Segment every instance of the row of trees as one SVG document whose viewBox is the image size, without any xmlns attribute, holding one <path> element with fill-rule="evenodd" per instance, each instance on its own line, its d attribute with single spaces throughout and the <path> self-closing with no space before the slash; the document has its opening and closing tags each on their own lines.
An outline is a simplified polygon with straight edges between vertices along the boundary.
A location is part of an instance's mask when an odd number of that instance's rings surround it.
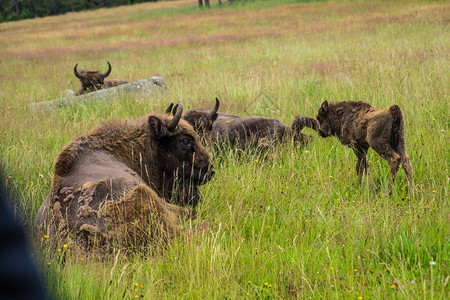
<svg viewBox="0 0 450 300">
<path fill-rule="evenodd" d="M 61 14 L 68 12 L 72 12 L 90 9 L 94 9 L 104 7 L 112 7 L 122 5 L 132 4 L 144 2 L 152 2 L 158 0 L 0 0 L 0 22 L 11 21 Z"/>
</svg>

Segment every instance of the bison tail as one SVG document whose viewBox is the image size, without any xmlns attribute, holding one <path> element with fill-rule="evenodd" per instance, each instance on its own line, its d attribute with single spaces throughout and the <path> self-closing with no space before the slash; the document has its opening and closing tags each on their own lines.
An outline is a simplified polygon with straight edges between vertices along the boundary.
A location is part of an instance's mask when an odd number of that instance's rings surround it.
<svg viewBox="0 0 450 300">
<path fill-rule="evenodd" d="M 393 105 L 389 107 L 389 112 L 392 118 L 391 135 L 390 139 L 391 145 L 395 152 L 402 157 L 406 153 L 406 149 L 404 135 L 404 121 L 402 111 L 398 105 Z"/>
<path fill-rule="evenodd" d="M 316 131 L 319 129 L 319 125 L 317 120 L 312 118 L 306 117 L 300 117 L 298 116 L 294 119 L 292 127 L 295 131 L 300 132 L 305 127 L 311 128 L 312 129 Z"/>
</svg>

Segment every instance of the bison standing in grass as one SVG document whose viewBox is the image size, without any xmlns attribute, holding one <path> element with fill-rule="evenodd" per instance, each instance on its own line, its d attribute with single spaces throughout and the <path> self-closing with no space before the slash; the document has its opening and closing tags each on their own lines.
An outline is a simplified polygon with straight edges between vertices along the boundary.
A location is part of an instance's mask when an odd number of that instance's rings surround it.
<svg viewBox="0 0 450 300">
<path fill-rule="evenodd" d="M 370 176 L 367 159 L 367 152 L 370 147 L 376 151 L 380 156 L 390 164 L 389 191 L 391 191 L 395 176 L 401 163 L 406 174 L 411 188 L 413 191 L 413 183 L 412 168 L 410 160 L 406 152 L 406 148 L 404 134 L 404 121 L 402 112 L 398 105 L 393 105 L 386 109 L 378 109 L 373 107 L 369 104 L 360 101 L 356 102 L 347 102 L 329 103 L 324 100 L 318 112 L 317 119 L 319 123 L 319 135 L 323 137 L 334 136 L 338 137 L 341 143 L 352 148 L 357 157 L 356 171 L 359 176 L 359 182 L 361 182 L 362 176 L 366 173 Z M 374 187 L 373 180 L 370 178 Z"/>
<path fill-rule="evenodd" d="M 211 179 L 215 172 L 209 160 L 209 154 L 201 144 L 191 126 L 181 118 L 182 106 L 178 104 L 177 113 L 172 117 L 166 114 L 156 114 L 135 120 L 115 121 L 102 124 L 90 132 L 77 138 L 68 144 L 59 155 L 56 161 L 51 191 L 37 214 L 36 225 L 42 233 L 74 241 L 84 249 L 91 249 L 95 246 L 115 245 L 127 247 L 146 245 L 150 240 L 164 241 L 180 232 L 179 219 L 191 215 L 191 211 L 180 205 L 196 205 L 200 199 L 198 187 Z"/>
<path fill-rule="evenodd" d="M 183 118 L 191 124 L 200 136 L 214 144 L 219 148 L 229 144 L 233 146 L 238 146 L 244 148 L 248 146 L 265 147 L 284 140 L 288 137 L 302 144 L 307 143 L 312 137 L 301 132 L 304 127 L 309 127 L 315 130 L 319 128 L 316 120 L 311 118 L 296 116 L 291 127 L 276 119 L 255 116 L 249 117 L 242 117 L 235 115 L 221 113 L 217 113 L 220 103 L 216 97 L 216 103 L 214 109 L 210 110 L 198 109 L 190 110 L 184 113 Z"/>
<path fill-rule="evenodd" d="M 76 77 L 80 79 L 82 86 L 75 94 L 76 96 L 95 91 L 120 85 L 128 83 L 128 81 L 118 80 L 104 80 L 111 72 L 111 66 L 108 60 L 107 62 L 108 66 L 108 70 L 104 73 L 97 71 L 89 71 L 83 70 L 78 73 L 77 68 L 78 64 L 75 65 L 74 69 L 74 73 Z"/>
</svg>

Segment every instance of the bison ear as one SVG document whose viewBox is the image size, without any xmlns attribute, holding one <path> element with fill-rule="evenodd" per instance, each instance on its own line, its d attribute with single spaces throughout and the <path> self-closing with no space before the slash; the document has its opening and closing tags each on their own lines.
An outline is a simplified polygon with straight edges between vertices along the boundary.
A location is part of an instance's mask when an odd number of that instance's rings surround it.
<svg viewBox="0 0 450 300">
<path fill-rule="evenodd" d="M 213 123 L 217 118 L 218 116 L 217 110 L 218 111 L 220 104 L 220 102 L 218 98 L 216 96 L 215 100 L 216 100 L 215 106 L 211 112 L 211 117 Z"/>
<path fill-rule="evenodd" d="M 172 109 L 174 105 L 175 104 L 171 103 L 170 104 L 166 110 L 165 113 L 166 114 L 170 115 L 170 114 L 172 111 Z"/>
<path fill-rule="evenodd" d="M 154 137 L 158 140 L 165 136 L 165 132 L 164 128 L 160 119 L 154 116 L 149 116 L 148 121 L 149 126 L 151 131 L 152 132 Z"/>
<path fill-rule="evenodd" d="M 324 101 L 321 106 L 319 112 L 319 114 L 326 115 L 328 114 L 328 102 L 326 101 Z"/>
</svg>

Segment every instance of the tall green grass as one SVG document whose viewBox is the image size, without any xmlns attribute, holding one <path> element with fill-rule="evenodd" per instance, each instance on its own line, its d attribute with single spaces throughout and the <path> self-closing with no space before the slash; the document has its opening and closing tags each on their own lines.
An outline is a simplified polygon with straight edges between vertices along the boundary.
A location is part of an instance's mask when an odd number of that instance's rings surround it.
<svg viewBox="0 0 450 300">
<path fill-rule="evenodd" d="M 193 3 L 181 1 L 90 12 L 0 25 L 4 42 L 0 47 L 0 83 L 2 103 L 0 151 L 9 189 L 16 195 L 15 209 L 28 226 L 31 236 L 34 216 L 50 188 L 54 162 L 61 148 L 75 137 L 88 131 L 100 121 L 122 118 L 136 118 L 151 112 L 163 112 L 169 103 L 181 101 L 186 109 L 212 107 L 216 96 L 222 101 L 220 111 L 244 115 L 258 115 L 277 118 L 290 125 L 295 115 L 315 116 L 322 101 L 362 100 L 382 109 L 396 102 L 405 116 L 407 150 L 412 162 L 417 193 L 409 194 L 404 173 L 399 171 L 392 196 L 387 196 L 388 164 L 370 149 L 369 156 L 372 176 L 380 191 L 374 193 L 366 180 L 359 186 L 355 169 L 356 156 L 334 138 L 320 139 L 313 131 L 304 130 L 317 138 L 302 149 L 288 142 L 263 155 L 249 150 L 237 159 L 233 150 L 216 153 L 212 159 L 216 169 L 215 179 L 201 187 L 203 202 L 199 205 L 197 219 L 182 225 L 189 229 L 202 222 L 210 222 L 209 231 L 189 239 L 179 237 L 162 249 L 143 249 L 142 253 L 117 252 L 101 262 L 76 255 L 62 245 L 47 247 L 52 238 L 36 237 L 45 246 L 34 254 L 44 273 L 48 292 L 59 299 L 113 299 L 143 297 L 147 299 L 252 298 L 315 298 L 370 299 L 403 298 L 444 299 L 449 297 L 449 104 L 448 6 L 445 2 L 407 1 L 392 2 L 376 1 L 297 4 L 293 1 L 257 1 L 207 10 L 196 10 Z M 79 84 L 71 72 L 75 63 L 103 71 L 106 58 L 114 65 L 111 77 L 134 80 L 160 75 L 168 82 L 168 89 L 162 96 L 144 95 L 126 95 L 109 104 L 74 105 L 54 111 L 29 111 L 27 104 L 57 98 L 66 88 L 77 89 Z M 75 24 L 105 33 L 95 36 L 96 44 L 68 39 L 77 33 Z M 54 40 L 57 49 L 38 58 L 31 55 Z M 61 24 L 60 38 L 53 38 L 51 24 Z M 40 39 L 33 39 L 26 30 L 40 30 Z M 89 23 L 93 13 L 101 24 Z M 167 5 L 157 13 L 152 5 Z M 160 47 L 149 42 L 161 41 Z"/>
</svg>

